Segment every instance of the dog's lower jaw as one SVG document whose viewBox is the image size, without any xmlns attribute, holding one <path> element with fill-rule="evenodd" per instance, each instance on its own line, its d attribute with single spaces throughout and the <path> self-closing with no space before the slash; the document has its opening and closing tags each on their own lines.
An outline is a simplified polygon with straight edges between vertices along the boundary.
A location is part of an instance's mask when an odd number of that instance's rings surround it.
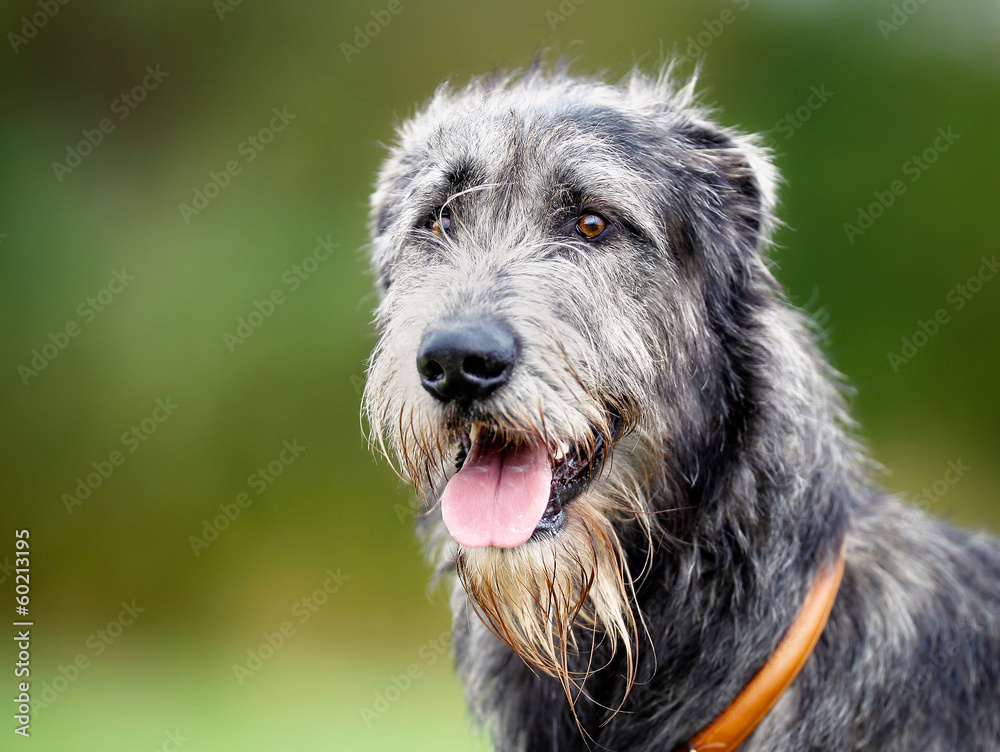
<svg viewBox="0 0 1000 752">
<path fill-rule="evenodd" d="M 556 679 L 573 708 L 590 674 L 618 654 L 624 657 L 624 671 L 629 685 L 633 677 L 637 626 L 634 612 L 629 604 L 632 593 L 631 578 L 613 525 L 586 500 L 587 493 L 560 513 L 564 522 L 559 528 L 544 532 L 538 530 L 531 540 L 514 549 L 489 548 L 469 549 L 459 547 L 455 562 L 458 578 L 466 596 L 470 615 L 530 667 Z M 599 658 L 598 648 L 607 652 L 607 659 Z"/>
<path fill-rule="evenodd" d="M 566 518 L 565 511 L 560 503 L 559 507 L 553 506 L 551 511 L 547 509 L 528 542 L 528 543 L 537 542 L 555 537 L 565 524 Z"/>
</svg>

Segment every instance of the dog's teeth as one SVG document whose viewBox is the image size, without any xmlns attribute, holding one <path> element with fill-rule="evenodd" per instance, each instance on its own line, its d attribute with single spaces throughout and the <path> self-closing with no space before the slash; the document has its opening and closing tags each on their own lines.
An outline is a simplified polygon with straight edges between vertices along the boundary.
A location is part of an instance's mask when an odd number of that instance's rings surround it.
<svg viewBox="0 0 1000 752">
<path fill-rule="evenodd" d="M 554 459 L 559 460 L 563 459 L 569 451 L 570 447 L 570 441 L 564 441 L 559 447 L 554 454 Z"/>
<path fill-rule="evenodd" d="M 471 443 L 475 443 L 481 429 L 481 425 L 478 423 L 473 423 L 473 424 L 470 430 L 470 439 Z"/>
</svg>

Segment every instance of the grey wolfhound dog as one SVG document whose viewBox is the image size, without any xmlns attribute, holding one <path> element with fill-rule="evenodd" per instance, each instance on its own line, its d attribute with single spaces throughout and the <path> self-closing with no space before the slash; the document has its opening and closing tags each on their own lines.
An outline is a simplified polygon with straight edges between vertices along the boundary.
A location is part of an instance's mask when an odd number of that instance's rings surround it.
<svg viewBox="0 0 1000 752">
<path fill-rule="evenodd" d="M 451 584 L 456 658 L 472 712 L 499 750 L 677 750 L 717 718 L 772 656 L 820 574 L 846 549 L 846 569 L 828 621 L 802 670 L 741 746 L 750 750 L 1000 750 L 1000 547 L 993 539 L 955 529 L 880 491 L 853 436 L 838 377 L 820 354 L 809 319 L 787 303 L 765 257 L 773 227 L 777 176 L 766 151 L 753 137 L 716 125 L 688 82 L 635 72 L 618 85 L 575 76 L 560 65 L 539 64 L 519 73 L 477 79 L 463 87 L 442 86 L 427 105 L 402 126 L 377 179 L 371 209 L 372 261 L 380 297 L 376 318 L 380 337 L 372 355 L 364 400 L 371 439 L 428 505 L 420 524 L 440 576 Z"/>
</svg>

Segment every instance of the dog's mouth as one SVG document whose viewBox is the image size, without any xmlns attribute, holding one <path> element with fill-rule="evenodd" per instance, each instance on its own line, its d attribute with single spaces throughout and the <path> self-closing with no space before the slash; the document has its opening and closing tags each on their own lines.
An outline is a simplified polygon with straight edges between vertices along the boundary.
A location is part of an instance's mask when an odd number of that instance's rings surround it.
<svg viewBox="0 0 1000 752">
<path fill-rule="evenodd" d="M 607 456 L 607 439 L 598 432 L 594 432 L 595 439 L 585 444 L 563 441 L 555 451 L 550 451 L 543 442 L 528 440 L 512 440 L 505 437 L 487 424 L 475 421 L 461 434 L 456 473 L 449 481 L 441 497 L 442 514 L 447 528 L 457 543 L 470 548 L 492 546 L 507 548 L 517 547 L 531 539 L 556 534 L 564 523 L 566 507 L 587 487 Z M 621 419 L 613 415 L 611 442 L 616 439 L 621 427 Z"/>
</svg>

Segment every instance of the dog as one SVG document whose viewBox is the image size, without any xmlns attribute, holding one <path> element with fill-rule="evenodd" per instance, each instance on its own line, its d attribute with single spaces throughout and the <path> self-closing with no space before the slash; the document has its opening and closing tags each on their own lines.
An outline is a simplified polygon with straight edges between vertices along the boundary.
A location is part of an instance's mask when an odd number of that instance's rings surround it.
<svg viewBox="0 0 1000 752">
<path fill-rule="evenodd" d="M 845 408 L 843 379 L 823 359 L 812 320 L 787 302 L 767 260 L 779 177 L 761 140 L 718 124 L 697 96 L 694 77 L 681 81 L 671 66 L 611 83 L 570 73 L 565 64 L 541 64 L 441 88 L 402 126 L 377 177 L 371 203 L 371 262 L 380 299 L 363 403 L 371 441 L 427 504 L 419 525 L 438 575 L 451 587 L 456 662 L 473 716 L 502 751 L 637 750 L 1000 751 L 1000 545 L 987 535 L 962 532 L 881 491 Z"/>
</svg>

